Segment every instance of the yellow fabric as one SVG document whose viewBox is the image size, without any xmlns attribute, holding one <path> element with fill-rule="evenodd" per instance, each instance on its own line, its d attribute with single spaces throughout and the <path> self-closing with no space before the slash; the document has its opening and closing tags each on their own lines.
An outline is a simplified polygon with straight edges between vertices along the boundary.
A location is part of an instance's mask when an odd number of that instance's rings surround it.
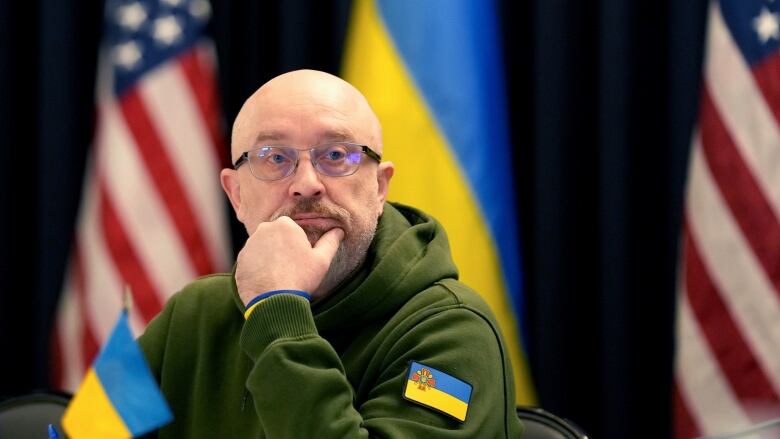
<svg viewBox="0 0 780 439">
<path fill-rule="evenodd" d="M 514 369 L 517 400 L 518 404 L 533 404 L 536 399 L 530 381 L 526 359 L 522 352 L 515 319 L 501 274 L 498 255 L 473 195 L 444 138 L 400 59 L 372 1 L 356 0 L 352 14 L 343 72 L 345 79 L 357 87 L 368 99 L 383 125 L 384 158 L 395 163 L 396 171 L 390 189 L 388 199 L 417 207 L 437 218 L 444 226 L 450 240 L 453 257 L 461 273 L 461 280 L 479 292 L 494 312 L 504 335 Z"/>
<path fill-rule="evenodd" d="M 468 404 L 453 396 L 434 388 L 429 387 L 424 390 L 420 389 L 418 384 L 411 380 L 407 380 L 407 384 L 403 394 L 407 399 L 418 402 L 425 405 L 441 411 L 450 415 L 461 421 L 465 421 Z"/>
<path fill-rule="evenodd" d="M 90 369 L 63 416 L 62 425 L 68 437 L 76 439 L 107 438 L 130 438 L 131 434 L 109 400 L 94 370 Z"/>
<path fill-rule="evenodd" d="M 257 302 L 247 309 L 244 314 L 245 320 L 248 319 L 251 314 L 260 303 L 267 299 L 265 299 Z"/>
</svg>

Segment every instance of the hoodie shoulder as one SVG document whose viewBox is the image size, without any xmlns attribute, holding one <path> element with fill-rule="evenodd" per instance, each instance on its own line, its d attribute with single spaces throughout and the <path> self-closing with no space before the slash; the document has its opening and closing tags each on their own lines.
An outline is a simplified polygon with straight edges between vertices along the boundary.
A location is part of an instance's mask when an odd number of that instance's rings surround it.
<svg viewBox="0 0 780 439">
<path fill-rule="evenodd" d="M 415 322 L 420 322 L 437 315 L 465 311 L 476 319 L 483 321 L 495 332 L 499 331 L 497 321 L 490 307 L 479 294 L 465 284 L 453 278 L 445 278 L 437 281 L 428 287 L 416 293 L 400 308 L 396 317 L 403 319 L 410 319 Z"/>
<path fill-rule="evenodd" d="M 186 320 L 197 319 L 204 314 L 204 310 L 209 310 L 209 314 L 213 315 L 217 313 L 229 313 L 236 308 L 233 297 L 232 275 L 228 273 L 217 273 L 203 276 L 186 285 L 169 299 L 165 307 L 167 311 L 177 318 Z"/>
<path fill-rule="evenodd" d="M 232 273 L 215 273 L 202 276 L 184 286 L 180 292 L 176 293 L 177 296 L 182 296 L 177 300 L 196 300 L 194 298 L 204 296 L 205 300 L 214 299 L 224 299 L 225 295 L 229 300 L 232 289 Z"/>
<path fill-rule="evenodd" d="M 489 306 L 481 296 L 475 291 L 465 284 L 454 278 L 448 278 L 442 279 L 430 288 L 421 292 L 415 297 L 414 302 L 420 301 L 425 303 L 426 307 L 441 308 L 464 308 L 469 309 L 495 323 L 495 318 L 492 311 Z"/>
</svg>

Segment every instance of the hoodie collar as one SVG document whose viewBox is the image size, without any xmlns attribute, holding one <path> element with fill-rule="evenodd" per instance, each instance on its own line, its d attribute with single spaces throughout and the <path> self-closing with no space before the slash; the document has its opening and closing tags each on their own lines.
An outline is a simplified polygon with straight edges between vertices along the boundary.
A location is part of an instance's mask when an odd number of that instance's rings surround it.
<svg viewBox="0 0 780 439">
<path fill-rule="evenodd" d="M 444 278 L 457 278 L 457 271 L 451 258 L 446 235 L 437 221 L 416 209 L 396 203 L 386 203 L 375 236 L 364 263 L 346 283 L 320 302 L 313 305 L 314 318 L 318 328 L 323 331 L 361 326 L 395 312 L 414 295 Z"/>
</svg>

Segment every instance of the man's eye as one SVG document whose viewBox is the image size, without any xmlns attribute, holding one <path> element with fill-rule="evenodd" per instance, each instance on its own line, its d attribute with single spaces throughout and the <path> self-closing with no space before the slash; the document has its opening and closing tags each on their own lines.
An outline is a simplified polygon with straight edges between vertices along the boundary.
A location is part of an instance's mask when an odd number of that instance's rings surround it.
<svg viewBox="0 0 780 439">
<path fill-rule="evenodd" d="M 274 154 L 270 155 L 269 160 L 273 163 L 279 164 L 284 162 L 287 161 L 287 157 L 281 154 Z"/>
<path fill-rule="evenodd" d="M 275 152 L 267 151 L 258 155 L 258 157 L 264 164 L 269 165 L 278 165 L 287 163 L 291 160 L 288 156 L 280 152 Z"/>
<path fill-rule="evenodd" d="M 325 159 L 333 161 L 341 160 L 345 157 L 345 153 L 343 151 L 339 150 L 331 150 L 325 153 L 324 157 Z"/>
</svg>

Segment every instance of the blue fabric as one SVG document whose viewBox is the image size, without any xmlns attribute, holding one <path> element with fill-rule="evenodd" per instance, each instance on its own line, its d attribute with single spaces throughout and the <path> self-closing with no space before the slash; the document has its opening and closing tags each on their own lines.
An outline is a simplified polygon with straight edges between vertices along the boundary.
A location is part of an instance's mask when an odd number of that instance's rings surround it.
<svg viewBox="0 0 780 439">
<path fill-rule="evenodd" d="M 406 65 L 457 159 L 479 204 L 499 252 L 504 277 L 519 318 L 523 315 L 523 307 L 518 225 L 512 174 L 512 156 L 509 143 L 503 70 L 498 24 L 493 1 L 476 2 L 471 0 L 433 0 L 422 3 L 412 0 L 379 0 L 378 5 L 384 22 Z"/>
<path fill-rule="evenodd" d="M 273 290 L 259 295 L 252 299 L 246 306 L 247 310 L 257 303 L 270 297 L 275 295 L 282 294 L 290 294 L 306 298 L 307 300 L 311 302 L 311 295 L 305 291 L 297 290 Z"/>
<path fill-rule="evenodd" d="M 410 370 L 408 379 L 411 379 L 412 375 L 419 370 L 425 368 L 429 370 L 435 380 L 435 384 L 434 388 L 450 395 L 468 404 L 470 400 L 472 389 L 471 385 L 448 374 L 439 370 L 423 364 L 412 361 L 410 365 Z"/>
<path fill-rule="evenodd" d="M 166 424 L 174 418 L 147 364 L 144 356 L 130 331 L 127 314 L 123 312 L 102 350 L 92 366 L 105 392 L 119 416 L 133 436 L 139 435 Z"/>
</svg>

